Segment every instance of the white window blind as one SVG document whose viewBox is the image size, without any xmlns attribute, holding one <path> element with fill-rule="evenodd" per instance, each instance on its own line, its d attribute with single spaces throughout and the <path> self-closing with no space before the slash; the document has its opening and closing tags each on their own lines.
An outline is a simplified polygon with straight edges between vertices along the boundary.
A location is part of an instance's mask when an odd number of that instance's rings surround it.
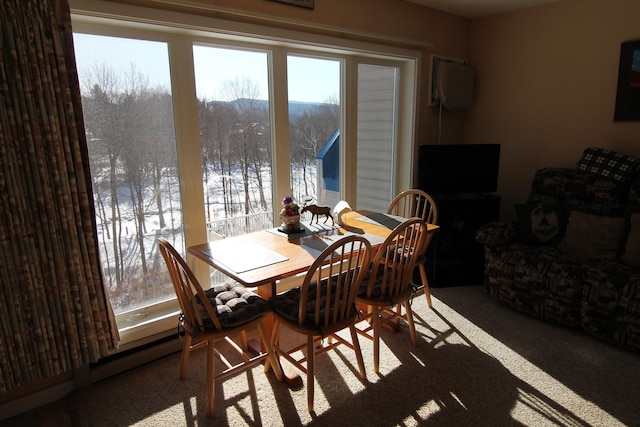
<svg viewBox="0 0 640 427">
<path fill-rule="evenodd" d="M 396 130 L 397 68 L 388 66 L 359 64 L 358 71 L 357 170 L 357 208 L 385 212 L 390 202 L 394 187 Z"/>
</svg>

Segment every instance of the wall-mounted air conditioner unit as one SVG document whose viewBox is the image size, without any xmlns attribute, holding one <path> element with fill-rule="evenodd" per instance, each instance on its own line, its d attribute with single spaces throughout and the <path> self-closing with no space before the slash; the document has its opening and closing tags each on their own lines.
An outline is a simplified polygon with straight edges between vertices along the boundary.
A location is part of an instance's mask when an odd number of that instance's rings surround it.
<svg viewBox="0 0 640 427">
<path fill-rule="evenodd" d="M 430 106 L 441 106 L 446 110 L 452 111 L 467 108 L 472 105 L 474 87 L 475 73 L 465 59 L 454 58 L 432 55 L 431 58 L 431 71 Z"/>
</svg>

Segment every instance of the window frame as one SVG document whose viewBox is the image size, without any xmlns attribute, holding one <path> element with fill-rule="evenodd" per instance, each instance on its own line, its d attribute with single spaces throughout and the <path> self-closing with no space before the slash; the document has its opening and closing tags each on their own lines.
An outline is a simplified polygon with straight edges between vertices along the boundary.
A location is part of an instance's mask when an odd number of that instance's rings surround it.
<svg viewBox="0 0 640 427">
<path fill-rule="evenodd" d="M 279 194 L 288 194 L 290 186 L 290 157 L 287 78 L 287 55 L 293 55 L 342 60 L 340 100 L 342 113 L 341 128 L 341 141 L 357 141 L 357 72 L 359 63 L 395 66 L 399 69 L 398 119 L 394 192 L 412 187 L 413 175 L 414 140 L 416 131 L 417 97 L 419 90 L 418 74 L 421 58 L 419 51 L 391 46 L 216 18 L 95 0 L 70 0 L 73 32 L 118 37 L 125 37 L 164 42 L 168 44 L 178 160 L 184 224 L 185 247 L 202 242 L 207 235 L 202 186 L 184 185 L 189 182 L 198 182 L 202 177 L 200 168 L 191 165 L 201 165 L 201 156 L 192 46 L 198 44 L 267 52 L 269 71 L 269 89 L 272 148 L 272 206 L 279 206 Z M 120 345 L 144 341 L 148 336 L 175 332 L 175 314 L 179 311 L 178 302 L 174 299 L 119 314 L 116 318 L 121 337 Z M 343 198 L 355 206 L 356 196 L 355 144 L 341 144 L 340 191 Z M 200 279 L 208 279 L 209 267 L 187 255 L 187 261 Z"/>
</svg>

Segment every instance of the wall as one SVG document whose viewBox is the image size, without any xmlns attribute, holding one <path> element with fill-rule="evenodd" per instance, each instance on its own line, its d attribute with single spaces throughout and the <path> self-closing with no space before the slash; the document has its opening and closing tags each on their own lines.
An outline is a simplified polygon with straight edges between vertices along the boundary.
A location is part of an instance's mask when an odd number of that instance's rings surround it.
<svg viewBox="0 0 640 427">
<path fill-rule="evenodd" d="M 468 112 L 463 139 L 465 143 L 502 143 L 499 191 L 502 195 L 501 218 L 516 218 L 512 204 L 526 200 L 533 172 L 542 167 L 574 167 L 585 147 L 598 146 L 640 157 L 640 122 L 613 122 L 620 47 L 621 42 L 640 38 L 640 2 L 636 0 L 562 0 L 556 3 L 472 21 L 469 33 L 469 60 L 476 70 L 476 87 L 474 105 Z"/>
</svg>

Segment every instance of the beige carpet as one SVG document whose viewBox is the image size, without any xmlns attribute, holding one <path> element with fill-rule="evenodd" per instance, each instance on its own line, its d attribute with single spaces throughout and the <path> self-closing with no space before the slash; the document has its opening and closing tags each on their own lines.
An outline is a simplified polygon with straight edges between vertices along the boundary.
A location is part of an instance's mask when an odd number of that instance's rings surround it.
<svg viewBox="0 0 640 427">
<path fill-rule="evenodd" d="M 638 380 L 640 376 L 640 355 L 616 348 L 579 332 L 533 319 L 490 301 L 480 286 L 433 289 L 434 310 L 427 310 L 425 296 L 419 295 L 413 301 L 420 341 L 418 348 L 412 347 L 406 326 L 399 334 L 383 333 L 380 377 L 369 368 L 366 382 L 358 378 L 354 355 L 346 348 L 316 359 L 316 414 L 307 413 L 305 389 L 292 390 L 259 367 L 229 379 L 216 386 L 215 420 L 205 419 L 205 350 L 193 354 L 187 381 L 178 381 L 178 354 L 67 396 L 66 402 L 74 426 L 156 426 L 241 425 L 290 426 L 305 425 L 396 426 L 430 425 L 435 426 L 499 426 L 520 425 L 543 426 L 640 426 L 640 406 L 638 402 Z M 366 365 L 372 366 L 371 342 L 361 338 Z"/>
</svg>

